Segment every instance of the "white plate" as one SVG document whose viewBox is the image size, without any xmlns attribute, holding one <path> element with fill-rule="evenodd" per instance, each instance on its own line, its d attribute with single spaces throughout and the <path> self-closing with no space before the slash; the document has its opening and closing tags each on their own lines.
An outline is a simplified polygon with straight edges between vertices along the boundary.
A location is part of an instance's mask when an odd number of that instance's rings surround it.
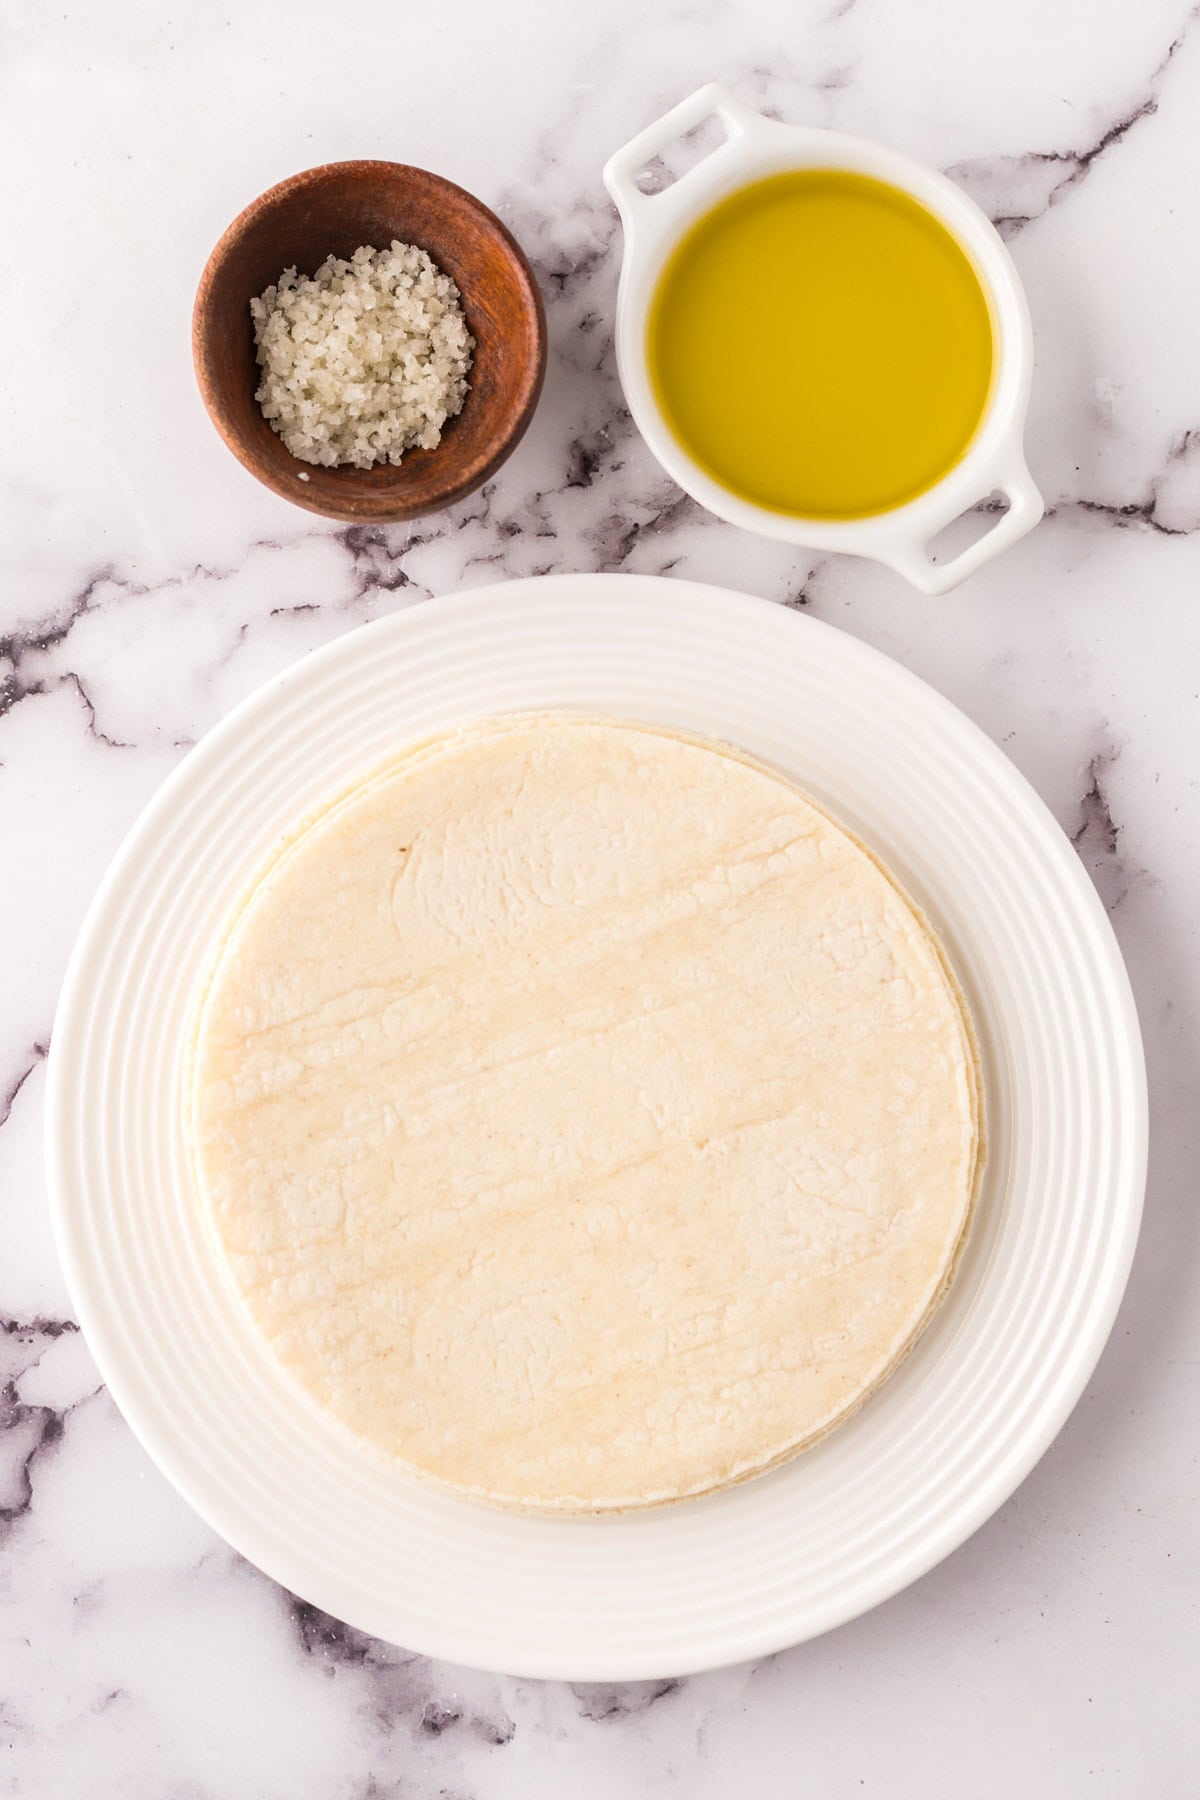
<svg viewBox="0 0 1200 1800">
<path fill-rule="evenodd" d="M 48 1122 L 52 1202 L 62 1259 L 86 1338 L 127 1421 L 182 1495 L 240 1552 L 301 1596 L 360 1628 L 430 1655 L 531 1676 L 613 1680 L 684 1673 L 774 1651 L 846 1621 L 900 1589 L 961 1543 L 1013 1490 L 1056 1435 L 1099 1356 L 1126 1280 L 1140 1216 L 1146 1153 L 1145 1072 L 1131 992 L 1107 919 L 1072 849 L 1036 795 L 995 746 L 946 701 L 894 663 L 837 630 L 765 602 L 685 582 L 624 576 L 561 576 L 495 586 L 416 607 L 352 633 L 295 666 L 236 709 L 182 764 L 141 817 L 98 893 L 70 967 L 55 1029 Z M 980 1212 L 954 1291 L 913 1355 L 858 1417 L 787 1467 L 725 1494 L 659 1511 L 598 1520 L 533 1519 L 492 1511 L 411 1483 L 317 1410 L 278 1368 L 247 1322 L 193 1203 L 180 1136 L 179 1089 L 190 995 L 214 931 L 273 842 L 302 813 L 413 738 L 489 712 L 565 706 L 666 722 L 729 739 L 788 773 L 880 851 L 935 923 L 965 984 L 981 1036 L 992 1150 Z"/>
</svg>

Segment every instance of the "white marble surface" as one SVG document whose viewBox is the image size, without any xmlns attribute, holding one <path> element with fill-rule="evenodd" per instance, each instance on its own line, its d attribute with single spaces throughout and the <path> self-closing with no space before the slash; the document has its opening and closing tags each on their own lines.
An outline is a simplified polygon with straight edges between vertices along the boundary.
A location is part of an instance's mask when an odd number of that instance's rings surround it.
<svg viewBox="0 0 1200 1800">
<path fill-rule="evenodd" d="M 1197 1474 L 1200 817 L 1195 790 L 1200 730 L 1200 18 L 1181 0 L 963 0 L 955 7 L 884 0 L 597 0 L 591 7 L 263 0 L 235 8 L 6 0 L 0 7 L 3 272 L 0 278 L 0 893 L 4 955 L 0 1010 L 0 1792 L 32 1797 L 492 1800 L 880 1796 L 935 1800 L 1101 1796 L 1183 1800 L 1200 1790 Z M 770 1662 L 679 1682 L 612 1690 L 535 1684 L 437 1666 L 313 1616 L 218 1542 L 151 1467 L 105 1395 L 71 1317 L 47 1227 L 39 1136 L 46 1050 L 63 963 L 95 883 L 131 819 L 190 743 L 262 677 L 355 623 L 442 591 L 544 569 L 669 570 L 799 604 L 884 648 L 935 683 L 1006 747 L 1073 835 L 1110 909 L 1138 991 L 1152 1078 L 1154 1143 L 1145 1232 L 1124 1310 L 1088 1393 L 1051 1452 L 1000 1514 L 948 1563 L 870 1617 Z M 953 172 L 1002 222 L 1030 294 L 1038 350 L 1029 457 L 1050 512 L 1033 536 L 949 600 L 925 600 L 869 564 L 798 556 L 703 516 L 660 475 L 630 430 L 614 375 L 610 330 L 620 241 L 598 174 L 606 153 L 677 98 L 714 75 L 781 116 L 874 134 Z M 188 312 L 203 257 L 233 213 L 273 180 L 314 162 L 359 154 L 426 163 L 481 194 L 502 212 L 537 261 L 553 347 L 545 397 L 529 437 L 490 489 L 450 514 L 410 528 L 344 531 L 289 509 L 243 475 L 212 431 L 191 383 Z"/>
</svg>

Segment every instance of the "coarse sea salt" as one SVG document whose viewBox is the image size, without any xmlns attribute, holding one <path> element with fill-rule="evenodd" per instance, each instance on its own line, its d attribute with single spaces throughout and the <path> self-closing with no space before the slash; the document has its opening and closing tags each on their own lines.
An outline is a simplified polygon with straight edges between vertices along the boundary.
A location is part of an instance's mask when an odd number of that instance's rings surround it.
<svg viewBox="0 0 1200 1800">
<path fill-rule="evenodd" d="M 399 464 L 408 449 L 436 447 L 446 420 L 458 414 L 466 397 L 475 341 L 468 330 L 457 286 L 421 248 L 394 240 L 388 250 L 361 246 L 348 261 L 331 255 L 310 278 L 292 267 L 250 304 L 261 381 L 255 396 L 268 422 L 297 459 L 320 466 Z"/>
</svg>

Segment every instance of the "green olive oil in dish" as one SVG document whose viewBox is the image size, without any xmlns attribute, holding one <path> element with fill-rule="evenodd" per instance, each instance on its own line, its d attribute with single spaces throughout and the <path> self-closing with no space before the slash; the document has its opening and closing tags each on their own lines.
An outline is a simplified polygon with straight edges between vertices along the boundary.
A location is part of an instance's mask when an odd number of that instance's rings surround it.
<svg viewBox="0 0 1200 1800">
<path fill-rule="evenodd" d="M 667 261 L 648 310 L 648 371 L 660 408 L 679 443 L 713 478 L 740 497 L 768 509 L 815 519 L 860 519 L 898 507 L 935 485 L 965 454 L 985 411 L 994 369 L 993 329 L 988 296 L 966 250 L 937 218 L 908 194 L 882 181 L 838 169 L 806 169 L 765 177 L 726 196 L 686 233 Z"/>
</svg>

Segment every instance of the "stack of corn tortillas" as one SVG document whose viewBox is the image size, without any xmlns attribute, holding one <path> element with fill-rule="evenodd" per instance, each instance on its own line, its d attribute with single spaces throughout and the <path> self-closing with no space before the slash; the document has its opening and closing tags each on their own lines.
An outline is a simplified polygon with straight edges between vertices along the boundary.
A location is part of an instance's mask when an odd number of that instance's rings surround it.
<svg viewBox="0 0 1200 1800">
<path fill-rule="evenodd" d="M 970 1021 L 938 944 L 903 892 L 866 850 L 785 780 L 725 747 L 657 729 L 565 713 L 494 719 L 418 747 L 363 782 L 292 836 L 253 890 L 221 946 L 200 1012 L 187 1118 L 197 1182 L 247 1307 L 287 1369 L 334 1416 L 421 1475 L 482 1500 L 544 1511 L 610 1510 L 680 1500 L 750 1477 L 804 1449 L 855 1410 L 904 1357 L 945 1293 L 969 1220 L 983 1158 L 982 1105 Z"/>
</svg>

